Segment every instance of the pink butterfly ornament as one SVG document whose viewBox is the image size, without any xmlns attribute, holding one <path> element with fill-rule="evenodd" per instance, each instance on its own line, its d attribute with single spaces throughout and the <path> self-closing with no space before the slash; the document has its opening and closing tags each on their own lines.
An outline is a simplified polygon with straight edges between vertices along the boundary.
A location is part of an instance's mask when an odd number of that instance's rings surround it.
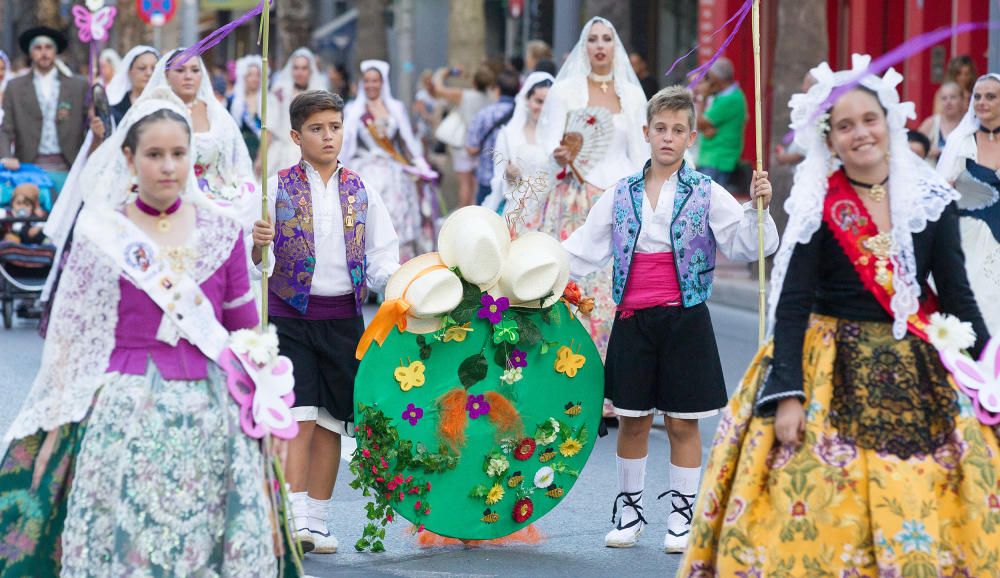
<svg viewBox="0 0 1000 578">
<path fill-rule="evenodd" d="M 981 423 L 992 426 L 1000 423 L 1000 337 L 993 337 L 987 343 L 977 361 L 955 350 L 938 350 L 944 366 L 948 369 L 959 388 L 973 399 L 974 412 Z"/>
<path fill-rule="evenodd" d="M 92 11 L 81 5 L 74 5 L 71 9 L 78 32 L 78 37 L 82 43 L 105 41 L 108 37 L 108 32 L 112 26 L 117 12 L 116 7 L 104 6 Z"/>
</svg>

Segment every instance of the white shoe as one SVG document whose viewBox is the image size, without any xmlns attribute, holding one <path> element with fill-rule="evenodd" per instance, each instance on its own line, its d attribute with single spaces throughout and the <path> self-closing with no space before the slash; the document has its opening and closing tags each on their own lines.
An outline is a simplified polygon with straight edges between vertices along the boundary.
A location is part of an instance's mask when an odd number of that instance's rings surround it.
<svg viewBox="0 0 1000 578">
<path fill-rule="evenodd" d="M 627 548 L 635 546 L 646 524 L 645 520 L 642 515 L 642 491 L 631 493 L 622 492 L 616 497 L 613 512 L 612 521 L 616 526 L 605 537 L 605 547 L 620 548 Z M 618 499 L 623 499 L 622 516 L 615 524 L 618 507 Z M 626 508 L 631 509 L 630 522 L 622 523 L 626 513 Z"/>
<path fill-rule="evenodd" d="M 315 541 L 311 532 L 306 528 L 295 530 L 294 537 L 299 544 L 304 554 L 312 551 L 315 549 Z"/>
<path fill-rule="evenodd" d="M 665 553 L 683 553 L 686 549 L 689 539 L 695 501 L 695 494 L 683 494 L 676 490 L 670 490 L 659 496 L 661 498 L 667 495 L 671 496 L 672 510 L 667 519 L 667 532 L 664 538 L 663 546 Z"/>
<path fill-rule="evenodd" d="M 309 530 L 309 533 L 314 545 L 312 552 L 314 554 L 329 554 L 336 553 L 338 548 L 338 539 L 329 532 L 318 532 L 314 530 Z"/>
</svg>

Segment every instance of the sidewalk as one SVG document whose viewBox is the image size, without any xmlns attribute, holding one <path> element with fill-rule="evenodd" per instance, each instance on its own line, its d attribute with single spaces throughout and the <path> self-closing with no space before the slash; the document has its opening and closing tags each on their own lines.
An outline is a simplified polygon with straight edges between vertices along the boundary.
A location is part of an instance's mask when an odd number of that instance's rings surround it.
<svg viewBox="0 0 1000 578">
<path fill-rule="evenodd" d="M 720 303 L 725 305 L 742 309 L 756 311 L 758 306 L 758 283 L 756 275 L 756 268 L 746 263 L 729 261 L 720 252 L 716 259 L 716 266 L 710 303 Z"/>
</svg>

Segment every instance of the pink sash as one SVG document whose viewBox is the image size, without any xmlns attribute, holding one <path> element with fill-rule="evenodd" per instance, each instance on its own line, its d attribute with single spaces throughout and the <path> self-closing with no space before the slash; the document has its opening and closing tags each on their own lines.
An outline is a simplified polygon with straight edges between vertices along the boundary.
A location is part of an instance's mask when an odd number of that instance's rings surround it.
<svg viewBox="0 0 1000 578">
<path fill-rule="evenodd" d="M 621 302 L 617 309 L 621 313 L 620 318 L 625 319 L 632 316 L 636 310 L 660 306 L 679 306 L 683 300 L 678 281 L 672 252 L 660 253 L 634 253 L 628 278 Z"/>
</svg>

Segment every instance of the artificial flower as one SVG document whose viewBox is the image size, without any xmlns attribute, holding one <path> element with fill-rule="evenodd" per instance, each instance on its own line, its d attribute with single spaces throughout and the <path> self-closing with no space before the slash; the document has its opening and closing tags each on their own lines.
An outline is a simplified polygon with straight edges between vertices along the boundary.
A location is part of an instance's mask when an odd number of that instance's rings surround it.
<svg viewBox="0 0 1000 578">
<path fill-rule="evenodd" d="M 506 457 L 501 454 L 493 453 L 487 457 L 485 470 L 488 476 L 493 477 L 498 477 L 503 475 L 509 468 L 509 463 Z"/>
<path fill-rule="evenodd" d="M 550 417 L 547 421 L 538 426 L 533 437 L 539 445 L 546 445 L 555 441 L 560 430 L 560 426 L 558 421 Z"/>
<path fill-rule="evenodd" d="M 495 325 L 501 322 L 503 312 L 509 308 L 509 300 L 505 297 L 501 297 L 496 299 L 488 293 L 484 293 L 481 298 L 482 307 L 479 309 L 477 314 L 479 318 L 487 319 L 491 324 Z"/>
<path fill-rule="evenodd" d="M 267 332 L 259 333 L 253 329 L 242 329 L 233 333 L 231 337 L 231 347 L 235 353 L 247 355 L 251 362 L 259 366 L 265 366 L 276 360 L 279 354 L 278 345 L 278 339 L 275 326 L 269 325 Z"/>
<path fill-rule="evenodd" d="M 518 326 L 516 322 L 505 318 L 494 325 L 493 340 L 494 344 L 499 344 L 504 342 L 512 344 L 516 344 L 519 340 Z"/>
<path fill-rule="evenodd" d="M 531 438 L 524 438 L 515 449 L 513 453 L 515 459 L 522 460 L 527 460 L 533 455 L 537 446 L 535 440 Z"/>
<path fill-rule="evenodd" d="M 934 347 L 940 351 L 961 351 L 974 345 L 976 337 L 971 323 L 962 321 L 953 315 L 937 313 L 933 313 L 930 317 L 930 322 L 927 327 L 928 338 Z"/>
<path fill-rule="evenodd" d="M 533 504 L 529 497 L 525 497 L 520 499 L 514 504 L 513 517 L 516 522 L 521 523 L 529 519 L 533 512 Z"/>
<path fill-rule="evenodd" d="M 473 331 L 471 327 L 471 322 L 470 322 L 459 325 L 453 325 L 447 328 L 444 333 L 443 340 L 445 342 L 455 341 L 456 342 L 463 342 L 469 333 Z"/>
<path fill-rule="evenodd" d="M 563 298 L 571 304 L 578 305 L 582 297 L 582 293 L 578 285 L 571 280 L 566 286 L 563 293 Z"/>
<path fill-rule="evenodd" d="M 494 484 L 490 489 L 487 495 L 485 500 L 486 504 L 491 505 L 495 504 L 501 500 L 504 496 L 504 491 L 503 487 L 499 484 Z"/>
<path fill-rule="evenodd" d="M 419 420 L 423 417 L 423 409 L 414 405 L 413 403 L 410 403 L 402 414 L 402 419 L 409 422 L 411 426 L 415 426 Z"/>
<path fill-rule="evenodd" d="M 553 468 L 546 465 L 538 470 L 534 477 L 534 485 L 538 488 L 547 488 L 553 483 L 555 474 Z"/>
<path fill-rule="evenodd" d="M 512 368 L 522 368 L 527 367 L 526 352 L 517 349 L 513 349 L 510 354 L 508 358 L 508 365 Z"/>
<path fill-rule="evenodd" d="M 470 419 L 476 419 L 483 415 L 487 415 L 490 411 L 490 404 L 485 399 L 484 395 L 470 395 L 467 398 L 466 411 L 468 411 Z"/>
<path fill-rule="evenodd" d="M 500 379 L 505 383 L 511 385 L 519 381 L 523 378 L 523 373 L 522 368 L 516 367 L 504 371 Z"/>
<path fill-rule="evenodd" d="M 577 454 L 583 447 L 580 441 L 571 437 L 565 440 L 559 447 L 559 452 L 565 457 L 571 457 Z"/>
<path fill-rule="evenodd" d="M 585 316 L 589 316 L 594 309 L 595 305 L 595 301 L 593 297 L 588 297 L 581 300 L 578 306 L 579 313 Z"/>
</svg>

